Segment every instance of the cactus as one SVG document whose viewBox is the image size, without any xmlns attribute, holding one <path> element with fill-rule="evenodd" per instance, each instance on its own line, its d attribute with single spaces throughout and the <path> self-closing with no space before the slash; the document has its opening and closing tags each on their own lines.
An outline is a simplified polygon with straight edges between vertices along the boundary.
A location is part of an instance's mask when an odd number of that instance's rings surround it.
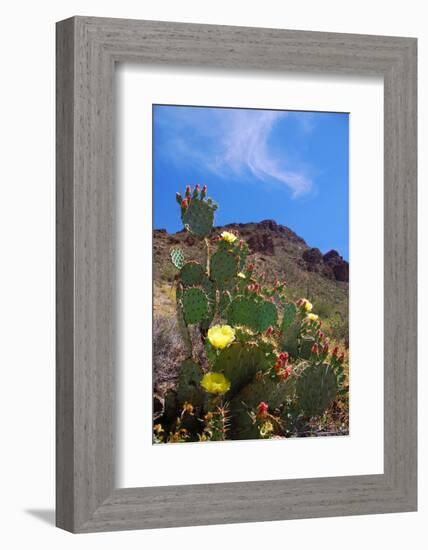
<svg viewBox="0 0 428 550">
<path fill-rule="evenodd" d="M 232 300 L 231 295 L 229 291 L 224 291 L 220 293 L 219 302 L 219 306 L 220 316 L 225 317 L 227 309 L 229 306 Z"/>
<path fill-rule="evenodd" d="M 265 331 L 268 327 L 276 325 L 277 321 L 277 310 L 275 304 L 271 302 L 265 301 L 257 303 L 257 331 L 261 332 Z"/>
<path fill-rule="evenodd" d="M 177 286 L 176 293 L 176 315 L 178 327 L 180 333 L 182 337 L 183 343 L 185 350 L 186 357 L 188 358 L 192 356 L 192 344 L 188 328 L 186 322 L 184 318 L 183 309 L 181 302 L 182 292 L 182 288 Z"/>
<path fill-rule="evenodd" d="M 292 325 L 295 320 L 297 312 L 297 309 L 294 303 L 287 303 L 284 308 L 283 318 L 282 320 L 281 327 L 281 331 L 284 332 Z"/>
<path fill-rule="evenodd" d="M 220 288 L 225 288 L 233 279 L 236 275 L 238 270 L 238 264 L 237 257 L 229 251 L 225 249 L 220 249 L 211 257 L 210 268 L 210 276 Z"/>
<path fill-rule="evenodd" d="M 305 416 L 320 416 L 336 398 L 337 390 L 337 385 L 336 376 L 331 366 L 324 363 L 322 364 L 314 364 L 305 368 L 299 377 L 296 384 L 296 389 L 299 405 Z"/>
<path fill-rule="evenodd" d="M 184 318 L 187 325 L 190 325 L 199 323 L 208 315 L 209 309 L 209 304 L 207 295 L 203 290 L 197 287 L 191 287 L 184 290 L 181 300 L 183 309 Z"/>
<path fill-rule="evenodd" d="M 200 439 L 204 441 L 225 441 L 229 432 L 230 424 L 229 409 L 225 406 L 221 407 L 216 407 L 213 412 L 209 412 L 205 415 L 204 420 L 206 425 L 203 433 Z"/>
<path fill-rule="evenodd" d="M 241 296 L 237 296 L 231 303 L 226 312 L 228 321 L 231 325 L 242 325 L 250 328 L 255 332 L 263 332 L 270 326 L 276 325 L 277 319 L 277 311 L 276 307 L 273 303 L 265 301 L 257 302 L 251 297 Z"/>
<path fill-rule="evenodd" d="M 182 221 L 185 228 L 194 236 L 202 239 L 208 236 L 212 229 L 214 221 L 214 213 L 217 207 L 212 201 L 195 198 L 192 198 L 187 207 L 182 210 Z"/>
<path fill-rule="evenodd" d="M 182 250 L 178 248 L 177 248 L 170 250 L 170 254 L 171 260 L 174 266 L 179 270 L 181 270 L 185 263 L 184 254 Z"/>
<path fill-rule="evenodd" d="M 307 360 L 311 357 L 312 353 L 312 349 L 315 343 L 315 338 L 310 335 L 301 335 L 300 339 L 299 346 L 300 357 Z"/>
<path fill-rule="evenodd" d="M 215 316 L 216 310 L 216 290 L 214 285 L 210 279 L 204 274 L 204 276 L 201 281 L 201 286 L 207 296 L 208 300 L 208 308 L 207 315 L 202 320 L 200 325 L 203 330 L 208 330 Z"/>
<path fill-rule="evenodd" d="M 164 400 L 163 414 L 164 420 L 168 425 L 172 424 L 176 420 L 178 405 L 177 399 L 177 395 L 176 391 L 170 389 L 165 393 Z"/>
<path fill-rule="evenodd" d="M 185 286 L 193 286 L 201 284 L 204 278 L 206 278 L 205 271 L 201 264 L 197 262 L 193 261 L 189 261 L 182 266 L 180 275 L 181 281 Z"/>
<path fill-rule="evenodd" d="M 222 372 L 231 383 L 231 387 L 227 395 L 230 399 L 253 379 L 257 372 L 265 371 L 269 368 L 269 364 L 263 352 L 258 346 L 254 345 L 239 343 L 234 343 L 220 351 L 213 367 L 213 372 Z"/>
<path fill-rule="evenodd" d="M 232 420 L 231 425 L 231 433 L 234 439 L 246 439 L 259 437 L 258 429 L 249 411 L 255 410 L 260 402 L 266 402 L 271 412 L 280 407 L 292 396 L 295 390 L 295 386 L 294 379 L 288 378 L 287 380 L 278 382 L 266 376 L 263 376 L 245 386 L 232 400 L 230 404 L 231 416 Z"/>
<path fill-rule="evenodd" d="M 201 408 L 204 401 L 204 395 L 201 389 L 200 384 L 203 374 L 202 367 L 191 360 L 186 360 L 181 364 L 178 378 L 177 391 L 177 401 L 180 408 L 182 408 L 185 403 L 191 403 L 196 408 Z"/>
<path fill-rule="evenodd" d="M 236 325 L 241 325 L 246 326 L 254 330 L 257 330 L 258 323 L 257 314 L 257 303 L 252 298 L 239 295 L 233 299 L 226 312 L 228 323 L 233 326 Z"/>
<path fill-rule="evenodd" d="M 280 350 L 288 352 L 291 357 L 297 358 L 299 353 L 299 337 L 301 328 L 301 324 L 297 317 L 296 317 L 292 324 L 285 329 L 286 330 L 281 330 L 280 343 Z"/>
<path fill-rule="evenodd" d="M 295 304 L 287 300 L 283 284 L 278 283 L 270 288 L 264 281 L 263 275 L 257 273 L 253 264 L 246 266 L 249 247 L 233 233 L 225 232 L 214 240 L 216 249 L 212 255 L 210 240 L 206 237 L 211 233 L 216 206 L 211 199 L 205 199 L 206 187 L 192 189 L 188 185 L 184 198 L 178 193 L 176 199 L 180 205 L 182 220 L 187 230 L 200 239 L 204 238 L 206 247 L 206 265 L 193 260 L 185 262 L 183 251 L 177 248 L 170 251 L 172 262 L 179 271 L 175 279 L 178 324 L 184 341 L 186 356 L 180 367 L 176 391 L 168 391 L 164 398 L 163 426 L 155 424 L 155 442 L 200 441 L 273 437 L 277 434 L 287 437 L 312 417 L 322 415 L 336 397 L 346 396 L 348 389 L 343 364 L 345 355 L 336 348 L 329 353 L 329 343 L 320 332 L 320 322 L 315 314 L 310 313 L 313 305 L 303 298 Z M 209 331 L 213 324 L 219 324 L 219 318 L 226 320 L 228 325 Z M 204 360 L 204 369 L 194 360 L 197 356 Z M 197 331 L 188 325 L 199 325 Z M 283 311 L 279 319 L 278 305 Z M 198 345 L 197 336 L 202 340 Z"/>
</svg>

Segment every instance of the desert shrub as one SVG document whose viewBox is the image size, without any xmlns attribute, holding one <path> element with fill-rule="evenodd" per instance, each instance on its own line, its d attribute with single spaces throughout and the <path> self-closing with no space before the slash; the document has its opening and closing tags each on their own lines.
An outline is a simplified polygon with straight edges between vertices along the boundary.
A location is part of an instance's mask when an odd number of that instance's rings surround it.
<svg viewBox="0 0 428 550">
<path fill-rule="evenodd" d="M 156 384 L 176 379 L 178 368 L 185 354 L 183 345 L 177 325 L 177 321 L 175 317 L 169 317 L 156 316 L 153 320 L 153 365 L 156 378 L 154 382 Z"/>
</svg>

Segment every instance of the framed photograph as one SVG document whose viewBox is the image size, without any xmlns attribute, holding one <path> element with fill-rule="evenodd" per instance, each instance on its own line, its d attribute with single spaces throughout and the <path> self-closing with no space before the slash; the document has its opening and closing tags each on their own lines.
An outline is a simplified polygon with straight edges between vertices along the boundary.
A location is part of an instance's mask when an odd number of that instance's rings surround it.
<svg viewBox="0 0 428 550">
<path fill-rule="evenodd" d="M 74 533 L 410 511 L 417 508 L 416 191 L 416 39 L 129 20 L 76 17 L 57 23 L 57 526 Z"/>
</svg>

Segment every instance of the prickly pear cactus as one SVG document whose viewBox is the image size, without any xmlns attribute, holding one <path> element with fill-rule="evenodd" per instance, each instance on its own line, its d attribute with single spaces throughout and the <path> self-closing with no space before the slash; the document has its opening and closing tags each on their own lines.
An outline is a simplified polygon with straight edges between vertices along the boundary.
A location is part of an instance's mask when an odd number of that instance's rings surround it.
<svg viewBox="0 0 428 550">
<path fill-rule="evenodd" d="M 231 302 L 226 312 L 228 323 L 233 326 L 240 325 L 248 327 L 254 330 L 257 330 L 258 324 L 258 317 L 257 319 L 258 312 L 257 303 L 252 298 L 244 296 L 237 296 Z"/>
<path fill-rule="evenodd" d="M 177 248 L 170 250 L 170 254 L 171 260 L 174 266 L 179 270 L 181 270 L 185 263 L 184 254 L 182 250 L 178 248 Z"/>
<path fill-rule="evenodd" d="M 195 261 L 189 261 L 182 266 L 180 275 L 181 281 L 185 286 L 193 286 L 201 284 L 203 280 L 206 276 L 205 271 L 201 264 Z"/>
<path fill-rule="evenodd" d="M 301 326 L 300 322 L 297 318 L 284 330 L 281 330 L 280 337 L 280 349 L 287 352 L 292 358 L 297 358 L 299 353 L 299 338 Z"/>
<path fill-rule="evenodd" d="M 299 346 L 300 356 L 304 359 L 308 359 L 310 358 L 312 353 L 312 349 L 315 343 L 315 338 L 309 335 L 302 335 L 300 338 Z"/>
<path fill-rule="evenodd" d="M 211 277 L 217 284 L 221 288 L 225 288 L 233 279 L 237 275 L 238 269 L 238 264 L 237 257 L 226 249 L 220 249 L 211 257 L 210 273 Z"/>
<path fill-rule="evenodd" d="M 206 238 L 211 232 L 214 221 L 214 213 L 217 207 L 213 202 L 209 202 L 202 199 L 192 198 L 187 206 L 182 213 L 182 221 L 185 228 L 193 235 L 199 238 Z"/>
<path fill-rule="evenodd" d="M 277 319 L 277 310 L 275 304 L 265 301 L 256 302 L 252 297 L 242 296 L 237 296 L 231 303 L 227 309 L 226 314 L 229 323 L 233 325 L 240 325 L 245 326 L 256 332 L 264 332 L 268 327 L 276 325 Z"/>
<path fill-rule="evenodd" d="M 219 302 L 219 310 L 222 317 L 224 318 L 226 314 L 227 309 L 231 303 L 232 300 L 231 295 L 229 291 L 224 291 L 220 293 Z"/>
<path fill-rule="evenodd" d="M 185 360 L 181 365 L 178 378 L 177 395 L 177 400 L 180 407 L 182 407 L 186 402 L 191 404 L 195 407 L 201 407 L 204 400 L 204 395 L 201 389 L 200 384 L 203 374 L 202 368 L 192 360 Z"/>
<path fill-rule="evenodd" d="M 256 324 L 258 332 L 264 332 L 268 327 L 275 326 L 277 322 L 277 310 L 275 304 L 267 301 L 263 301 L 257 304 L 257 322 Z"/>
<path fill-rule="evenodd" d="M 297 396 L 299 401 L 299 405 L 306 416 L 320 416 L 336 398 L 337 390 L 337 380 L 333 370 L 329 364 L 317 364 L 306 367 L 297 380 L 296 387 Z"/>
<path fill-rule="evenodd" d="M 295 388 L 295 380 L 291 378 L 278 382 L 266 376 L 263 376 L 246 385 L 232 400 L 230 404 L 231 418 L 231 433 L 234 439 L 246 439 L 259 437 L 258 430 L 249 411 L 254 411 L 260 402 L 266 402 L 270 410 L 273 412 L 280 407 L 294 394 Z"/>
<path fill-rule="evenodd" d="M 209 314 L 209 303 L 208 298 L 205 292 L 199 288 L 195 287 L 191 287 L 184 290 L 181 300 L 183 309 L 184 318 L 187 325 L 190 325 L 199 323 Z"/>
<path fill-rule="evenodd" d="M 284 332 L 292 325 L 295 320 L 297 312 L 297 309 L 294 303 L 287 303 L 284 308 L 283 318 L 282 320 L 281 327 L 281 331 Z"/>
<path fill-rule="evenodd" d="M 171 260 L 179 272 L 175 278 L 177 318 L 185 349 L 185 359 L 181 365 L 175 390 L 166 393 L 161 424 L 154 424 L 154 442 L 213 441 L 295 435 L 305 421 L 312 430 L 311 417 L 322 415 L 336 398 L 348 395 L 347 374 L 344 368 L 345 355 L 321 331 L 321 322 L 307 299 L 301 298 L 296 303 L 290 302 L 285 290 L 285 282 L 277 281 L 273 286 L 266 283 L 264 274 L 259 272 L 254 264 L 246 264 L 249 247 L 240 237 L 234 226 L 211 239 L 207 238 L 212 231 L 216 206 L 211 199 L 206 199 L 206 185 L 201 190 L 197 184 L 192 190 L 188 185 L 184 198 L 177 192 L 176 198 L 185 228 L 201 240 L 205 250 L 203 264 L 193 260 L 185 261 L 182 249 L 171 249 Z M 317 422 L 320 427 L 324 421 L 321 417 Z"/>
<path fill-rule="evenodd" d="M 229 398 L 234 395 L 253 379 L 256 373 L 265 371 L 269 368 L 269 364 L 262 350 L 255 345 L 239 343 L 235 343 L 220 351 L 213 368 L 213 372 L 222 372 L 231 383 L 231 387 L 228 393 Z"/>
</svg>

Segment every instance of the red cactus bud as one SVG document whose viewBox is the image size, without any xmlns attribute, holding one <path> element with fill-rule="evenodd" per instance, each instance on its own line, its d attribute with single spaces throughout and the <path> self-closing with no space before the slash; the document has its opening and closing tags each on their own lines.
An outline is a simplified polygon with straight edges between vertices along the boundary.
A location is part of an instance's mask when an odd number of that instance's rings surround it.
<svg viewBox="0 0 428 550">
<path fill-rule="evenodd" d="M 320 331 L 318 333 L 318 338 L 320 341 L 323 340 L 324 336 L 324 333 Z"/>
<path fill-rule="evenodd" d="M 201 192 L 201 199 L 202 199 L 206 196 L 207 190 L 207 186 L 205 185 L 203 185 Z"/>
<path fill-rule="evenodd" d="M 191 189 L 189 185 L 187 185 L 185 191 L 185 193 L 186 197 L 190 197 L 191 193 Z"/>
<path fill-rule="evenodd" d="M 287 362 L 289 358 L 289 354 L 286 352 L 282 352 L 279 356 L 279 357 L 283 362 Z"/>
<path fill-rule="evenodd" d="M 273 332 L 273 328 L 271 325 L 266 331 L 266 336 L 271 336 Z"/>
<path fill-rule="evenodd" d="M 342 363 L 344 362 L 345 356 L 344 352 L 342 352 L 338 359 L 339 362 Z"/>
<path fill-rule="evenodd" d="M 288 366 L 284 371 L 283 376 L 282 374 L 282 379 L 285 380 L 290 376 L 291 372 L 291 366 Z"/>
<path fill-rule="evenodd" d="M 322 352 L 324 354 L 328 354 L 329 349 L 329 345 L 328 342 L 326 342 L 323 347 Z"/>
<path fill-rule="evenodd" d="M 262 418 L 266 416 L 268 411 L 268 405 L 264 402 L 263 401 L 259 403 L 258 408 L 258 416 Z"/>
<path fill-rule="evenodd" d="M 188 207 L 188 199 L 184 199 L 181 204 L 181 206 L 184 210 L 185 209 Z"/>
<path fill-rule="evenodd" d="M 319 347 L 317 343 L 314 343 L 311 349 L 311 352 L 314 354 L 318 355 L 319 351 Z"/>
<path fill-rule="evenodd" d="M 338 355 L 338 348 L 337 346 L 333 348 L 332 355 L 335 357 L 339 356 Z"/>
<path fill-rule="evenodd" d="M 198 193 L 200 189 L 200 188 L 199 184 L 197 184 L 195 185 L 195 189 Z"/>
</svg>

